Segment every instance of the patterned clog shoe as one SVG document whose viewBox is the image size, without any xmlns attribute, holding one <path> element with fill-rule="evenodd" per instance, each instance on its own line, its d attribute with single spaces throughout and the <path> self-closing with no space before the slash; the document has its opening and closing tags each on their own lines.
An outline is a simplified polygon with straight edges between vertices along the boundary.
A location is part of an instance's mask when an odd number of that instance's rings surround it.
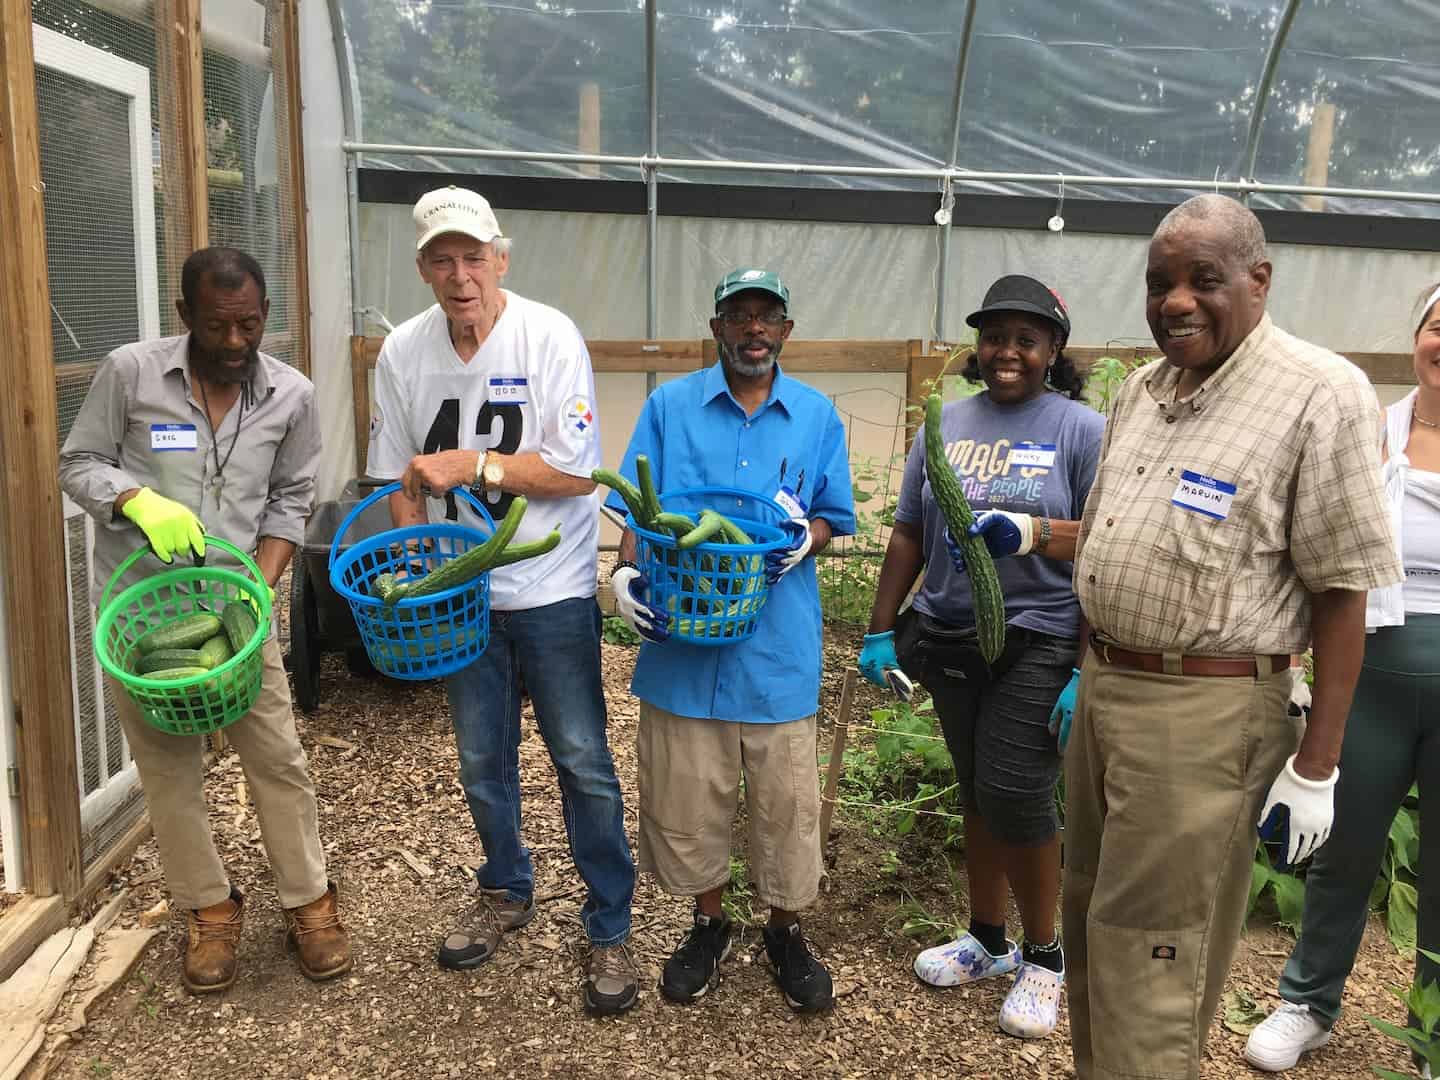
<svg viewBox="0 0 1440 1080">
<path fill-rule="evenodd" d="M 1027 1039 L 1040 1039 L 1050 1035 L 1058 1024 L 1058 1007 L 1065 975 L 1031 963 L 1024 963 L 1002 1006 L 999 1017 L 999 1028 L 1012 1036 Z"/>
<path fill-rule="evenodd" d="M 925 950 L 916 957 L 914 964 L 915 973 L 924 982 L 932 986 L 946 988 L 964 985 L 986 978 L 1009 974 L 1017 970 L 1021 964 L 1021 949 L 1014 941 L 1006 940 L 1007 952 L 1001 956 L 991 955 L 972 934 L 968 932 L 957 940 Z"/>
</svg>

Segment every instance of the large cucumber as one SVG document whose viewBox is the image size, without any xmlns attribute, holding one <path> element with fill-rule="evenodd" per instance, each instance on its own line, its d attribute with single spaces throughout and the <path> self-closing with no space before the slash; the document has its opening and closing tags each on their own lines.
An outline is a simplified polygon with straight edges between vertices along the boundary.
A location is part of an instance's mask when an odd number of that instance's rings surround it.
<svg viewBox="0 0 1440 1080">
<path fill-rule="evenodd" d="M 1006 628 L 1004 599 L 994 562 L 982 538 L 968 535 L 968 528 L 976 518 L 946 456 L 941 429 L 943 399 L 937 394 L 931 394 L 927 400 L 924 426 L 926 471 L 934 497 L 946 522 L 951 536 L 962 548 L 971 585 L 979 648 L 987 663 L 993 663 L 1004 650 Z"/>
<path fill-rule="evenodd" d="M 494 561 L 492 569 L 541 556 L 555 549 L 560 544 L 561 534 L 558 527 L 541 539 L 523 544 L 511 544 Z"/>
<path fill-rule="evenodd" d="M 238 653 L 247 645 L 258 629 L 258 619 L 248 603 L 242 600 L 233 600 L 222 609 L 220 620 L 233 652 Z"/>
<path fill-rule="evenodd" d="M 205 667 L 200 650 L 196 649 L 160 649 L 141 657 L 135 669 L 137 674 L 145 675 L 168 668 L 183 667 Z"/>
<path fill-rule="evenodd" d="M 649 460 L 646 455 L 636 455 L 635 464 L 638 485 L 645 513 L 644 519 L 638 522 L 645 528 L 653 529 L 656 525 L 656 518 L 662 512 L 657 490 L 655 486 Z"/>
<path fill-rule="evenodd" d="M 644 501 L 639 489 L 625 477 L 615 471 L 596 467 L 591 474 L 592 481 L 607 486 L 619 494 L 636 522 L 646 528 L 648 517 Z"/>
<path fill-rule="evenodd" d="M 160 681 L 172 681 L 191 678 L 208 674 L 209 668 L 193 666 L 166 668 L 146 673 L 143 678 Z"/>
<path fill-rule="evenodd" d="M 164 649 L 197 649 L 222 629 L 222 620 L 206 611 L 184 616 L 151 631 L 139 640 L 138 645 L 140 652 L 145 655 Z"/>
<path fill-rule="evenodd" d="M 725 519 L 719 514 L 710 510 L 705 510 L 701 512 L 698 526 L 678 539 L 677 546 L 682 550 L 688 550 L 721 534 L 725 524 Z"/>
<path fill-rule="evenodd" d="M 220 633 L 208 641 L 199 649 L 200 665 L 208 669 L 217 667 L 234 656 L 235 652 L 230 642 L 227 634 Z"/>
<path fill-rule="evenodd" d="M 447 561 L 418 580 L 399 586 L 385 602 L 391 606 L 400 599 L 408 599 L 430 595 L 467 583 L 492 567 L 496 559 L 502 554 L 519 527 L 527 506 L 526 497 L 515 494 L 504 518 L 490 538 L 483 544 Z"/>
</svg>

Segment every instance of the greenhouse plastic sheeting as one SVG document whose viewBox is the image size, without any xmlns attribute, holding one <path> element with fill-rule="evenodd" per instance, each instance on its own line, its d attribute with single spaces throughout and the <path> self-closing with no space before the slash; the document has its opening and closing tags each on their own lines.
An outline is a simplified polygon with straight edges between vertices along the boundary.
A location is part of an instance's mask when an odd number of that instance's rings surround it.
<svg viewBox="0 0 1440 1080">
<path fill-rule="evenodd" d="M 923 339 L 932 334 L 938 232 L 933 227 L 823 224 L 676 217 L 661 219 L 658 244 L 659 339 L 707 337 L 714 283 L 738 265 L 765 265 L 780 271 L 791 291 L 797 339 Z M 963 321 L 996 277 L 1010 272 L 1036 275 L 1063 295 L 1072 313 L 1076 345 L 1153 344 L 1143 313 L 1146 238 L 996 229 L 954 229 L 946 325 L 936 336 L 958 341 L 970 332 Z M 645 218 L 636 216 L 502 210 L 499 221 L 515 243 L 506 287 L 567 312 L 589 339 L 636 339 L 645 337 Z M 1309 339 L 1340 351 L 1410 351 L 1412 300 L 1438 275 L 1433 255 L 1305 245 L 1273 245 L 1274 279 L 1269 306 L 1279 324 Z M 408 206 L 365 204 L 361 208 L 361 275 L 358 304 L 375 306 L 396 324 L 434 302 L 416 271 L 413 227 Z"/>
<path fill-rule="evenodd" d="M 1284 10 L 1280 0 L 1125 0 L 977 0 L 956 159 L 967 170 L 1242 179 L 1247 132 L 1265 57 Z M 854 0 L 660 0 L 657 26 L 658 150 L 665 157 L 919 168 L 946 166 L 953 134 L 951 109 L 965 0 L 864 3 Z M 532 151 L 643 154 L 649 149 L 643 3 L 612 0 L 417 3 L 412 0 L 342 0 L 360 88 L 360 137 L 365 141 Z M 1332 142 L 1322 184 L 1433 192 L 1440 155 L 1440 65 L 1431 46 L 1440 13 L 1436 0 L 1303 0 L 1281 55 L 1253 173 L 1262 181 L 1301 183 L 1308 144 Z M 365 159 L 402 168 L 637 178 L 636 169 L 418 157 Z M 935 181 L 676 170 L 662 180 L 934 188 Z M 1422 214 L 1418 206 L 1358 201 L 1329 209 Z M 1074 197 L 1155 198 L 1156 193 L 1121 188 L 1074 191 Z M 1036 193 L 1032 185 L 992 185 L 981 189 Z M 1286 196 L 1273 205 L 1301 205 Z"/>
</svg>

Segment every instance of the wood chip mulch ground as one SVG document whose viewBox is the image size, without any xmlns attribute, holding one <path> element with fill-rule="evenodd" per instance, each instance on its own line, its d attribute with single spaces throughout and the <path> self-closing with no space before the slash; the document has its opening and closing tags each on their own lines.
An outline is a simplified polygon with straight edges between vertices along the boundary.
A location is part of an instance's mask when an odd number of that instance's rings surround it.
<svg viewBox="0 0 1440 1080">
<path fill-rule="evenodd" d="M 1000 1035 L 994 1022 L 1006 989 L 1001 980 L 947 993 L 927 990 L 910 973 L 917 945 L 898 931 L 897 908 L 907 896 L 933 912 L 954 912 L 951 876 L 933 860 L 892 857 L 897 842 L 851 811 L 839 816 L 827 893 L 804 925 L 837 979 L 838 1008 L 817 1019 L 792 1016 L 754 953 L 759 930 L 747 932 L 717 991 L 690 1007 L 670 1006 L 653 990 L 660 966 L 689 923 L 690 907 L 641 880 L 635 897 L 633 946 L 642 974 L 642 998 L 630 1015 L 598 1022 L 583 1014 L 579 992 L 585 950 L 575 914 L 583 892 L 569 859 L 553 770 L 528 714 L 521 753 L 526 838 L 536 860 L 539 913 L 531 926 L 507 937 L 497 958 L 482 970 L 460 975 L 437 968 L 433 950 L 468 899 L 473 867 L 482 856 L 456 778 L 456 756 L 441 688 L 352 678 L 338 656 L 326 660 L 320 709 L 298 719 L 320 797 L 322 835 L 358 952 L 354 974 L 330 985 L 310 985 L 284 951 L 281 918 L 242 771 L 233 751 L 213 762 L 208 782 L 213 824 L 225 862 L 248 898 L 239 982 L 221 997 L 187 996 L 177 981 L 184 919 L 176 912 L 133 976 L 102 1006 L 53 1075 L 72 1079 L 127 1078 L 574 1077 L 778 1077 L 789 1076 L 1043 1078 L 1073 1076 L 1066 1030 L 1035 1044 Z M 1403 1071 L 1405 1057 L 1363 1021 L 1368 1014 L 1400 1021 L 1402 1009 L 1384 988 L 1407 981 L 1409 968 L 1374 922 L 1366 938 L 1334 1040 L 1287 1076 L 1360 1078 L 1378 1064 Z M 634 649 L 604 646 L 612 744 L 634 834 L 636 701 L 627 694 Z M 1230 982 L 1268 1010 L 1291 939 L 1283 931 L 1256 925 L 1242 945 Z M 115 879 L 133 890 L 119 925 L 130 925 L 165 896 L 153 841 Z M 1210 1038 L 1205 1077 L 1256 1076 L 1241 1061 L 1242 1037 L 1216 1023 Z M 856 655 L 849 639 L 832 643 L 828 671 L 837 672 Z M 826 706 L 833 716 L 839 676 L 827 677 Z"/>
</svg>

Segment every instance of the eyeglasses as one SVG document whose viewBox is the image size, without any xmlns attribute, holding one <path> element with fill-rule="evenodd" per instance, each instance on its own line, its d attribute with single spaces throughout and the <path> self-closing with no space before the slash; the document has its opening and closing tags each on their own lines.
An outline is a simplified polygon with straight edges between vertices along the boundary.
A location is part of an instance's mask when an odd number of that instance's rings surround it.
<svg viewBox="0 0 1440 1080">
<path fill-rule="evenodd" d="M 752 321 L 757 320 L 768 328 L 777 328 L 783 325 L 787 320 L 787 314 L 782 311 L 772 311 L 761 313 L 752 313 L 736 311 L 719 312 L 716 316 L 726 327 L 739 328 L 747 327 Z"/>
</svg>

